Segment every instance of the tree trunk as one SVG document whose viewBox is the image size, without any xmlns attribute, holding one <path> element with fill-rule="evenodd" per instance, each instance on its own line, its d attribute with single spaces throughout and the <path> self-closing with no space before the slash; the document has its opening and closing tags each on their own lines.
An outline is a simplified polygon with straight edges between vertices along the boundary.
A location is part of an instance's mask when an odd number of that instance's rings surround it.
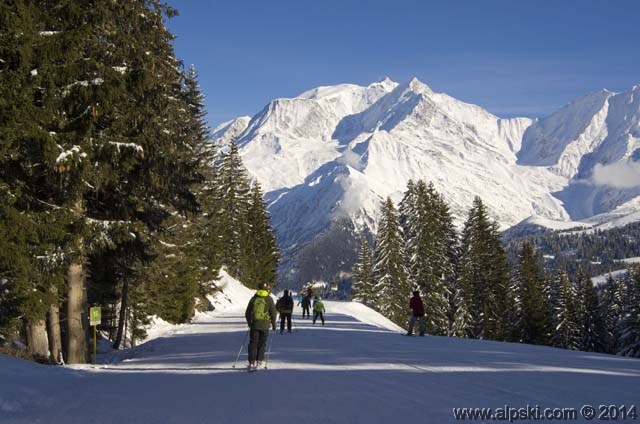
<svg viewBox="0 0 640 424">
<path fill-rule="evenodd" d="M 36 319 L 34 320 L 28 320 L 26 324 L 27 345 L 28 353 L 40 359 L 47 359 L 49 356 L 49 348 L 48 344 L 45 319 Z"/>
<path fill-rule="evenodd" d="M 87 345 L 84 324 L 86 313 L 86 309 L 84 279 L 84 266 L 81 260 L 69 266 L 67 277 L 68 290 L 67 311 L 67 363 L 73 364 L 86 362 Z"/>
<path fill-rule="evenodd" d="M 113 347 L 115 350 L 119 349 L 123 339 L 124 332 L 126 331 L 124 326 L 126 319 L 126 314 L 128 295 L 128 279 L 125 278 L 123 284 L 121 299 L 121 303 L 119 313 L 118 327 L 115 341 Z"/>
<path fill-rule="evenodd" d="M 77 259 L 69 266 L 67 274 L 67 283 L 68 287 L 67 300 L 67 363 L 73 364 L 78 363 L 86 363 L 88 350 L 87 339 L 88 328 L 87 315 L 87 306 L 84 267 L 84 241 L 82 237 L 78 237 L 75 241 L 75 247 L 77 255 Z M 77 219 L 82 219 L 84 215 L 83 199 L 79 198 L 74 205 L 74 214 Z"/>
<path fill-rule="evenodd" d="M 62 355 L 61 357 L 62 349 L 61 335 L 60 320 L 60 314 L 57 293 L 57 289 L 55 292 L 55 301 L 51 304 L 47 313 L 47 332 L 49 344 L 50 357 L 54 363 L 62 364 Z"/>
</svg>

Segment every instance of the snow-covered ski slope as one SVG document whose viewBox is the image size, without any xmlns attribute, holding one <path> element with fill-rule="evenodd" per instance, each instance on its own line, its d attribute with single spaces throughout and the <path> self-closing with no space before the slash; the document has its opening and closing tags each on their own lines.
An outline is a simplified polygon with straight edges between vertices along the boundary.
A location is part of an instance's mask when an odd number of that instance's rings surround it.
<svg viewBox="0 0 640 424">
<path fill-rule="evenodd" d="M 273 342 L 268 368 L 251 374 L 231 367 L 246 332 L 241 303 L 220 305 L 218 312 L 199 315 L 193 324 L 176 327 L 174 331 L 136 348 L 127 360 L 107 365 L 74 367 L 46 367 L 0 355 L 0 423 L 7 423 L 278 423 L 440 423 L 455 422 L 452 411 L 456 407 L 521 407 L 538 404 L 544 407 L 580 407 L 584 404 L 639 404 L 640 360 L 525 345 L 434 337 L 402 337 L 395 326 L 374 312 L 353 303 L 327 302 L 327 326 L 300 319 L 300 310 L 296 309 L 294 333 L 272 334 Z M 227 297 L 244 299 L 249 295 L 227 280 Z M 238 365 L 246 364 L 246 347 Z"/>
</svg>

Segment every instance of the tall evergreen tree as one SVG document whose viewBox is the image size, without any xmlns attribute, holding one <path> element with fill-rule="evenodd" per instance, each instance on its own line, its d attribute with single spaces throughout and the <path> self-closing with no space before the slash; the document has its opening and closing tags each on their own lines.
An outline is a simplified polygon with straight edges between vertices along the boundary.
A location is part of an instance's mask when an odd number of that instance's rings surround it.
<svg viewBox="0 0 640 424">
<path fill-rule="evenodd" d="M 448 207 L 431 183 L 428 185 L 419 180 L 415 187 L 415 213 L 411 230 L 413 237 L 406 243 L 410 247 L 409 262 L 410 273 L 423 293 L 427 319 L 427 331 L 432 334 L 446 334 L 449 326 L 447 313 L 449 308 L 449 295 L 447 281 L 452 278 L 454 268 L 449 250 L 451 243 L 456 241 L 450 239 L 450 230 L 453 226 Z"/>
<path fill-rule="evenodd" d="M 619 326 L 623 317 L 624 307 L 623 303 L 624 289 L 624 282 L 621 280 L 615 281 L 610 274 L 601 292 L 600 313 L 602 325 L 601 331 L 602 339 L 601 351 L 607 353 L 616 353 Z"/>
<path fill-rule="evenodd" d="M 624 310 L 623 317 L 619 325 L 619 329 L 618 354 L 623 356 L 640 357 L 640 269 L 635 269 L 628 278 L 625 290 L 623 304 Z"/>
<path fill-rule="evenodd" d="M 558 347 L 568 349 L 577 350 L 580 345 L 580 336 L 578 306 L 576 304 L 576 298 L 577 294 L 575 288 L 568 278 L 566 274 L 562 273 L 558 276 L 557 289 L 552 299 L 554 311 L 554 332 L 552 336 L 552 345 Z"/>
<path fill-rule="evenodd" d="M 407 317 L 406 312 L 410 288 L 407 279 L 402 235 L 395 208 L 391 199 L 387 198 L 383 204 L 376 241 L 373 272 L 376 283 L 374 305 L 381 313 L 400 325 L 404 325 Z"/>
<path fill-rule="evenodd" d="M 407 184 L 407 188 L 398 207 L 398 221 L 402 230 L 404 243 L 405 265 L 408 271 L 407 278 L 408 284 L 413 288 L 418 288 L 418 280 L 420 277 L 416 275 L 415 264 L 418 253 L 419 235 L 420 223 L 418 217 L 418 198 L 416 184 L 410 179 Z"/>
<path fill-rule="evenodd" d="M 241 277 L 242 266 L 241 261 L 243 253 L 242 248 L 243 241 L 246 240 L 247 226 L 247 217 L 249 205 L 249 195 L 250 189 L 247 174 L 241 160 L 235 140 L 231 140 L 226 151 L 222 154 L 218 171 L 217 188 L 220 208 L 218 212 L 218 219 L 222 244 L 221 260 L 232 276 Z"/>
<path fill-rule="evenodd" d="M 373 277 L 373 270 L 372 253 L 366 238 L 367 237 L 361 236 L 360 239 L 358 255 L 358 259 L 353 271 L 353 277 L 352 296 L 353 300 L 361 302 L 365 304 L 371 304 L 375 294 L 374 288 L 375 284 Z"/>
<path fill-rule="evenodd" d="M 2 178 L 14 195 L 19 192 L 20 202 L 15 204 L 18 211 L 58 212 L 65 215 L 56 225 L 68 235 L 63 260 L 67 265 L 64 291 L 50 290 L 65 298 L 67 307 L 60 319 L 66 323 L 66 356 L 68 362 L 83 362 L 86 358 L 87 287 L 94 287 L 87 259 L 107 248 L 110 256 L 123 251 L 114 248 L 135 238 L 141 240 L 133 246 L 141 249 L 125 252 L 140 259 L 149 258 L 150 239 L 173 212 L 197 211 L 197 201 L 190 187 L 199 179 L 192 147 L 184 124 L 189 113 L 183 100 L 182 75 L 171 45 L 173 37 L 164 27 L 164 18 L 174 16 L 174 10 L 155 0 L 96 3 L 67 0 L 59 2 L 16 2 L 4 7 L 2 18 L 12 23 L 0 44 L 4 63 L 2 87 L 8 82 L 14 83 L 15 92 L 7 94 L 1 106 L 3 111 L 11 111 L 7 125 L 1 124 L 3 140 L 12 152 Z M 120 290 L 124 299 L 127 290 Z"/>
<path fill-rule="evenodd" d="M 579 305 L 579 349 L 585 351 L 599 351 L 603 343 L 602 327 L 598 295 L 590 278 L 584 274 L 580 274 L 577 284 L 578 290 L 577 296 Z"/>
<path fill-rule="evenodd" d="M 245 238 L 242 245 L 242 255 L 240 259 L 242 281 L 249 287 L 256 289 L 261 282 L 270 285 L 274 285 L 276 281 L 279 255 L 275 236 L 270 225 L 270 218 L 263 200 L 263 194 L 259 183 L 255 182 L 250 191 L 250 203 L 248 207 Z"/>
<path fill-rule="evenodd" d="M 521 341 L 532 344 L 547 344 L 551 325 L 549 313 L 549 308 L 544 295 L 544 282 L 542 273 L 542 269 L 533 247 L 530 243 L 526 242 L 522 246 L 518 266 L 515 277 L 517 290 L 521 309 L 521 316 L 518 327 Z"/>
<path fill-rule="evenodd" d="M 477 338 L 500 339 L 506 338 L 507 334 L 508 275 L 508 271 L 505 254 L 500 242 L 497 226 L 489 220 L 487 209 L 480 198 L 476 197 L 463 230 L 461 248 L 460 271 L 461 285 L 466 305 L 468 305 L 471 319 L 470 328 L 470 336 Z"/>
</svg>

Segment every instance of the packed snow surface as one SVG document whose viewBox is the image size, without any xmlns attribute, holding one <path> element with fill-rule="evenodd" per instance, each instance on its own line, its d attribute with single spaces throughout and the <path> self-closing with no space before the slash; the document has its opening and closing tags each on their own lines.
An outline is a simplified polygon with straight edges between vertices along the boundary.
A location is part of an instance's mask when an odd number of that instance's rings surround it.
<svg viewBox="0 0 640 424">
<path fill-rule="evenodd" d="M 226 300 L 221 300 L 216 312 L 199 315 L 192 324 L 177 327 L 169 334 L 139 346 L 120 363 L 66 367 L 43 366 L 0 355 L 0 423 L 230 423 L 361 423 L 365 424 L 410 422 L 441 423 L 454 422 L 453 407 L 524 407 L 538 404 L 544 407 L 580 407 L 584 404 L 637 405 L 640 380 L 640 360 L 526 345 L 428 336 L 423 338 L 401 336 L 397 327 L 366 307 L 349 302 L 327 302 L 326 326 L 301 319 L 299 309 L 295 310 L 293 334 L 271 334 L 272 346 L 267 369 L 250 374 L 242 370 L 247 360 L 245 345 L 237 368 L 231 367 L 246 334 L 242 304 L 231 306 L 228 299 L 246 301 L 251 293 L 227 277 L 223 277 Z"/>
</svg>

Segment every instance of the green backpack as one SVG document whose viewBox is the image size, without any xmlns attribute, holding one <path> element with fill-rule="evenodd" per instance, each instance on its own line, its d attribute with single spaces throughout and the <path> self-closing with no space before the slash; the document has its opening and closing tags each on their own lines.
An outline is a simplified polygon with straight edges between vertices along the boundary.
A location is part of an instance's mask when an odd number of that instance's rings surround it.
<svg viewBox="0 0 640 424">
<path fill-rule="evenodd" d="M 269 307 L 268 309 L 266 298 L 257 296 L 254 300 L 252 312 L 252 317 L 253 321 L 270 321 Z"/>
<path fill-rule="evenodd" d="M 314 312 L 323 312 L 324 308 L 322 301 L 318 300 L 314 305 Z"/>
</svg>

